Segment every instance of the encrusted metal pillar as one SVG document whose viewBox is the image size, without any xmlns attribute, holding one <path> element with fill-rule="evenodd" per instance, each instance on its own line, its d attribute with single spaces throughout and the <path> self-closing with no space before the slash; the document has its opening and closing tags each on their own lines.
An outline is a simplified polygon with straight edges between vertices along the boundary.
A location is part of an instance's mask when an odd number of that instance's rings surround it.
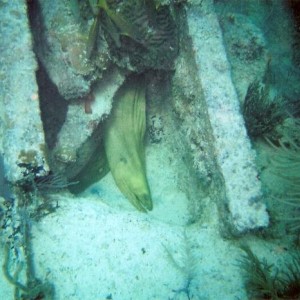
<svg viewBox="0 0 300 300">
<path fill-rule="evenodd" d="M 239 233 L 267 226 L 269 221 L 265 206 L 261 201 L 261 186 L 258 176 L 255 164 L 255 154 L 251 147 L 250 141 L 245 128 L 243 118 L 240 111 L 238 98 L 231 78 L 230 65 L 227 59 L 222 36 L 217 17 L 214 11 L 212 0 L 204 0 L 199 4 L 192 5 L 187 11 L 187 16 L 189 33 L 192 41 L 195 58 L 198 69 L 198 73 L 203 91 L 211 124 L 214 141 L 215 154 L 219 168 L 224 179 L 224 187 L 227 201 L 226 205 L 229 211 L 228 219 L 235 232 Z"/>
<path fill-rule="evenodd" d="M 39 95 L 35 72 L 37 68 L 37 63 L 32 48 L 32 39 L 28 21 L 26 0 L 17 0 L 15 1 L 1 1 L 0 18 L 1 53 L 0 60 L 0 74 L 1 82 L 0 87 L 2 111 L 0 128 L 2 140 L 1 151 L 3 155 L 6 174 L 6 178 L 13 183 L 22 178 L 24 169 L 19 164 L 31 164 L 47 171 L 48 167 L 45 157 L 45 144 L 43 127 L 40 115 L 39 100 Z"/>
</svg>

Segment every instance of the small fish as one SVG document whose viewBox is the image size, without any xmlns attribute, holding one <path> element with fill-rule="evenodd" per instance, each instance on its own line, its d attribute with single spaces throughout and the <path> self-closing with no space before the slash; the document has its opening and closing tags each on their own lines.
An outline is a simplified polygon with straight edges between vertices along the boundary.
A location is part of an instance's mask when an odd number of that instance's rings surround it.
<svg viewBox="0 0 300 300">
<path fill-rule="evenodd" d="M 86 50 L 87 54 L 87 57 L 90 58 L 92 54 L 94 49 L 95 49 L 95 46 L 99 30 L 99 18 L 100 20 L 99 13 L 94 19 L 94 21 L 90 29 L 88 38 Z"/>
<path fill-rule="evenodd" d="M 114 23 L 120 31 L 120 35 L 125 35 L 135 40 L 137 40 L 139 35 L 137 28 L 127 21 L 118 13 L 116 13 L 108 7 L 106 0 L 99 0 L 98 5 L 101 8 L 105 11 L 107 15 Z"/>
</svg>

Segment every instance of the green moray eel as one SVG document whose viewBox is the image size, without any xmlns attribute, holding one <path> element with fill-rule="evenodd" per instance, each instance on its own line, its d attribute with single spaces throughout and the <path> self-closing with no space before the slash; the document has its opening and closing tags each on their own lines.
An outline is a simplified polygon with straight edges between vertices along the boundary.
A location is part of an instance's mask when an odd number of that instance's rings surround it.
<svg viewBox="0 0 300 300">
<path fill-rule="evenodd" d="M 116 184 L 120 190 L 127 198 L 138 210 L 143 211 L 152 210 L 152 202 L 149 188 L 146 176 L 145 158 L 144 137 L 146 127 L 145 98 L 145 86 L 144 79 L 133 77 L 122 86 L 115 96 L 112 113 L 108 119 L 105 127 L 104 144 L 107 160 Z"/>
</svg>

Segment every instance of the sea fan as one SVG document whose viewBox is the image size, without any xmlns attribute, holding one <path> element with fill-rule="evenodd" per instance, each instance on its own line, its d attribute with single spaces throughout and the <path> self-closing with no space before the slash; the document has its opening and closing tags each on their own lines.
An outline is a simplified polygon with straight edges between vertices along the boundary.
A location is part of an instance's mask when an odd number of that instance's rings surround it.
<svg viewBox="0 0 300 300">
<path fill-rule="evenodd" d="M 275 155 L 273 155 L 271 162 L 275 174 L 282 179 L 286 190 L 280 201 L 288 206 L 286 207 L 290 209 L 290 217 L 284 217 L 281 219 L 287 223 L 289 228 L 293 231 L 300 232 L 300 119 L 290 119 L 289 123 L 287 122 L 286 126 L 282 126 L 278 133 L 281 137 L 276 141 L 272 141 L 268 138 L 267 140 L 271 146 L 275 149 Z"/>
<path fill-rule="evenodd" d="M 265 136 L 272 132 L 278 124 L 282 123 L 287 115 L 285 107 L 285 102 L 282 97 L 278 97 L 270 98 L 269 93 L 269 86 L 264 86 L 258 81 L 254 81 L 249 85 L 245 99 L 243 107 L 243 114 L 247 131 L 250 137 L 254 138 L 261 137 Z"/>
<path fill-rule="evenodd" d="M 253 252 L 248 245 L 242 245 L 239 247 L 244 251 L 244 255 L 238 260 L 238 265 L 244 273 L 244 278 L 246 289 L 250 296 L 254 296 L 254 299 L 270 299 L 274 300 L 285 299 L 299 299 L 300 293 L 300 255 L 297 253 L 293 253 L 286 257 L 286 261 L 281 270 L 277 270 L 273 265 L 269 263 L 264 259 L 259 259 Z"/>
<path fill-rule="evenodd" d="M 46 175 L 42 166 L 34 166 L 29 163 L 22 163 L 18 165 L 26 170 L 23 171 L 23 178 L 17 182 L 17 186 L 21 188 L 24 193 L 29 193 L 36 192 L 47 193 L 52 192 L 66 188 L 71 185 L 77 184 L 77 182 L 68 182 L 66 178 L 61 174 L 50 171 Z"/>
</svg>

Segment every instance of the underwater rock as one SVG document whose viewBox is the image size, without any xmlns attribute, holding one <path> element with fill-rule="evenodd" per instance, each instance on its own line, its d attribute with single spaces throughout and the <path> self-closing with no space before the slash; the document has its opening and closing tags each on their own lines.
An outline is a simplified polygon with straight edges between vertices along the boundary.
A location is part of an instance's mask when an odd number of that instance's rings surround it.
<svg viewBox="0 0 300 300">
<path fill-rule="evenodd" d="M 69 1 L 43 0 L 41 1 L 32 1 L 29 12 L 32 24 L 32 29 L 35 40 L 35 50 L 41 63 L 43 64 L 50 78 L 57 87 L 60 93 L 65 99 L 70 100 L 85 96 L 89 91 L 95 80 L 101 78 L 110 63 L 107 53 L 106 43 L 102 42 L 98 48 L 97 56 L 93 59 L 90 58 L 87 47 L 89 31 L 89 19 L 93 18 L 91 10 L 89 15 L 83 15 L 88 5 L 88 1 L 82 2 L 75 0 Z"/>
<path fill-rule="evenodd" d="M 12 182 L 22 179 L 24 170 L 19 166 L 23 164 L 30 164 L 40 168 L 41 173 L 48 171 L 45 152 L 46 148 L 43 127 L 41 119 L 39 104 L 39 94 L 35 74 L 37 67 L 37 63 L 32 48 L 32 39 L 27 17 L 26 0 L 23 1 L 6 1 L 1 4 L 0 16 L 1 22 L 0 34 L 1 38 L 0 76 L 1 80 L 1 91 L 2 99 L 0 103 L 2 113 L 0 122 L 1 132 L 1 146 L 4 153 L 3 157 L 6 175 L 7 179 Z"/>
<path fill-rule="evenodd" d="M 112 100 L 114 95 L 123 82 L 124 78 L 118 70 L 112 70 L 108 75 L 94 86 L 94 88 L 91 93 L 94 99 L 92 102 L 90 99 L 69 105 L 65 121 L 58 135 L 56 145 L 52 153 L 52 162 L 57 170 L 65 174 L 68 178 L 72 178 L 78 174 L 88 161 L 95 150 L 98 146 L 102 136 L 101 128 L 99 128 L 99 124 L 109 115 L 112 107 Z"/>
<path fill-rule="evenodd" d="M 144 136 L 146 128 L 146 116 L 145 111 L 146 107 L 145 90 L 145 86 L 144 79 L 138 78 L 134 78 L 132 81 L 126 82 L 118 92 L 115 97 L 114 107 L 105 127 L 104 142 L 107 160 L 114 179 L 118 187 L 121 191 L 136 208 L 141 211 L 152 210 L 152 202 L 149 188 L 146 176 L 144 140 Z"/>
<path fill-rule="evenodd" d="M 58 89 L 61 95 L 67 99 L 70 99 L 82 96 L 88 92 L 90 88 L 91 81 L 83 76 L 88 74 L 89 66 L 84 64 L 86 60 L 84 60 L 84 45 L 83 36 L 80 31 L 80 27 L 78 21 L 78 16 L 75 16 L 74 12 L 71 8 L 71 1 L 52 1 L 35 1 L 30 7 L 30 11 L 33 33 L 35 41 L 35 50 L 40 61 L 44 66 L 49 76 Z M 72 1 L 74 4 L 76 1 Z"/>
</svg>

